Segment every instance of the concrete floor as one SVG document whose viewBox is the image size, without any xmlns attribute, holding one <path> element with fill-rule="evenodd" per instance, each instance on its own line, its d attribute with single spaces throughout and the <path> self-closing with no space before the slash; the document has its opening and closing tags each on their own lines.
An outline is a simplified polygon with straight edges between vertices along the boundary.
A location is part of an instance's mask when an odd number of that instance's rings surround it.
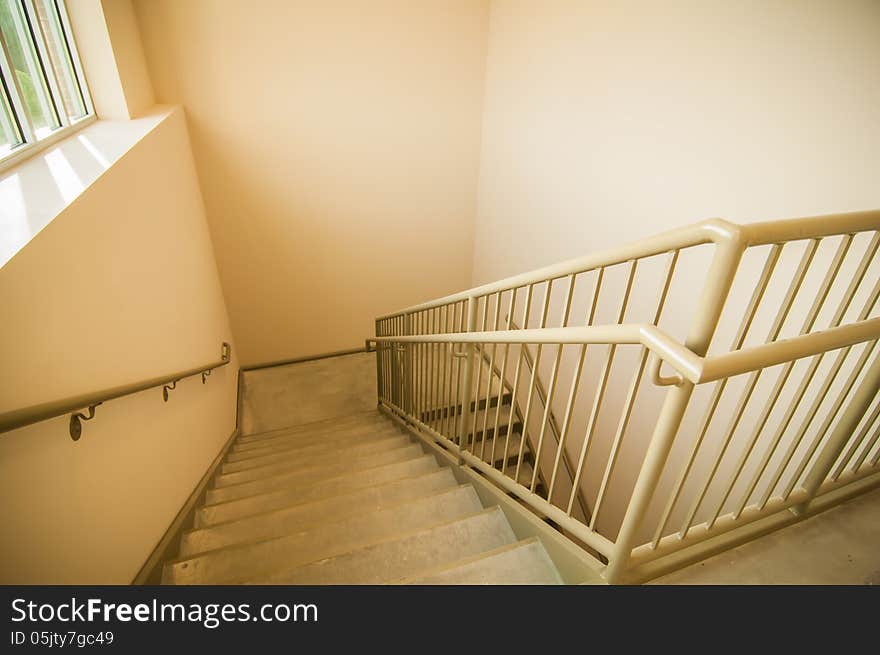
<svg viewBox="0 0 880 655">
<path fill-rule="evenodd" d="M 880 585 L 880 488 L 813 517 L 655 580 L 650 584 L 755 584 Z"/>
<path fill-rule="evenodd" d="M 257 433 L 376 409 L 377 398 L 376 381 L 376 362 L 374 353 L 358 353 L 244 372 L 242 382 L 242 410 L 240 422 L 243 435 Z"/>
</svg>

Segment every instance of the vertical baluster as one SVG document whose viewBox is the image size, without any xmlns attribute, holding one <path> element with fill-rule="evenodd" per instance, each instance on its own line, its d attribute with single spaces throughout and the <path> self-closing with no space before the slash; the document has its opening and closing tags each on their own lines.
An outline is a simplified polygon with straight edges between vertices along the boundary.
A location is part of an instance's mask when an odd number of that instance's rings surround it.
<svg viewBox="0 0 880 655">
<path fill-rule="evenodd" d="M 560 463 L 563 457 L 566 439 L 570 429 L 570 425 L 573 414 L 574 406 L 586 356 L 588 345 L 583 343 L 579 349 L 579 355 L 569 388 L 569 393 L 562 425 L 549 486 L 547 500 L 551 502 Z M 585 322 L 586 326 L 591 326 L 594 321 L 601 289 L 605 268 L 603 267 L 598 269 L 591 302 Z"/>
<path fill-rule="evenodd" d="M 791 493 L 830 427 L 862 371 L 864 370 L 878 342 L 874 341 L 865 344 L 862 354 L 844 384 L 835 401 L 830 408 L 811 445 L 801 459 L 800 463 L 796 468 L 794 474 L 784 488 L 783 497 L 787 499 Z M 865 407 L 857 413 L 857 418 L 861 418 L 867 409 L 867 401 Z M 851 425 L 846 433 L 847 437 L 851 436 L 856 425 Z M 877 391 L 877 387 L 870 387 L 875 391 L 868 397 L 872 400 Z M 880 357 L 875 354 L 875 360 L 880 361 Z M 825 480 L 823 476 L 819 483 Z"/>
<path fill-rule="evenodd" d="M 880 357 L 875 356 L 874 360 L 857 389 L 813 467 L 806 477 L 804 484 L 807 499 L 794 509 L 803 512 L 814 498 L 847 441 L 880 391 Z M 792 480 L 798 480 L 803 470 L 801 467 Z M 812 456 L 811 452 L 804 459 L 804 467 Z M 823 433 L 821 431 L 815 445 L 820 442 Z M 873 345 L 865 347 L 866 351 L 874 350 Z M 787 492 L 795 485 L 793 481 Z M 849 389 L 847 389 L 843 396 L 848 395 Z"/>
<path fill-rule="evenodd" d="M 483 415 L 482 430 L 483 436 L 480 453 L 480 458 L 484 460 L 485 449 L 488 432 L 488 420 L 490 409 L 490 399 L 492 395 L 492 387 L 495 377 L 494 373 L 497 350 L 497 344 L 493 343 L 488 370 L 486 390 L 486 405 Z M 501 302 L 501 292 L 495 293 L 495 308 L 492 326 L 492 331 L 497 333 L 500 316 Z M 498 437 L 497 433 L 493 433 L 492 443 L 494 448 L 494 444 Z M 500 396 L 498 405 L 500 405 Z"/>
<path fill-rule="evenodd" d="M 382 404 L 383 397 L 382 378 L 382 371 L 380 353 L 381 342 L 377 342 L 375 346 L 376 364 L 377 403 L 378 405 Z M 381 320 L 375 320 L 375 333 L 377 337 L 382 336 L 381 331 Z"/>
<path fill-rule="evenodd" d="M 530 483 L 530 491 L 535 492 L 546 429 L 549 422 L 556 387 L 559 368 L 563 352 L 563 344 L 558 344 L 551 373 L 543 415 L 535 452 L 532 476 Z M 560 324 L 563 328 L 568 321 L 573 296 L 576 274 L 571 274 L 568 278 L 568 284 L 563 306 Z"/>
<path fill-rule="evenodd" d="M 462 362 L 460 357 L 455 357 L 455 383 L 452 395 L 452 401 L 453 405 L 452 410 L 453 414 L 450 435 L 450 439 L 455 441 L 460 432 L 460 419 L 462 412 L 460 407 L 461 391 Z M 454 314 L 454 331 L 460 333 L 464 331 L 463 327 L 465 308 L 461 302 L 456 302 Z M 455 350 L 457 343 L 450 346 Z"/>
<path fill-rule="evenodd" d="M 686 535 L 726 453 L 734 433 L 740 422 L 764 369 L 760 369 L 750 374 L 744 390 L 739 400 L 733 417 L 728 426 L 717 453 L 714 458 L 708 474 L 694 500 L 679 531 L 682 538 Z M 808 243 L 782 304 L 778 311 L 766 341 L 771 342 L 776 340 L 781 330 L 808 271 L 819 243 L 819 239 L 810 239 Z"/>
<path fill-rule="evenodd" d="M 628 389 L 623 408 L 613 439 L 608 459 L 593 508 L 589 523 L 589 528 L 594 529 L 600 513 L 607 488 L 617 462 L 619 450 L 631 418 L 634 405 L 647 362 L 649 354 L 648 350 L 643 348 L 639 362 Z M 659 296 L 652 323 L 654 326 L 659 324 L 671 284 L 680 251 L 674 250 L 670 255 L 667 265 L 664 283 Z"/>
<path fill-rule="evenodd" d="M 719 501 L 715 504 L 715 508 L 711 514 L 707 524 L 709 528 L 713 526 L 737 482 L 772 412 L 795 365 L 795 361 L 790 361 L 783 366 L 753 431 L 745 446 L 741 451 L 732 475 L 728 476 L 728 481 Z M 802 335 L 810 332 L 826 300 L 852 242 L 852 235 L 845 235 L 841 241 L 799 332 Z M 747 502 L 747 496 L 742 502 Z"/>
<path fill-rule="evenodd" d="M 769 485 L 765 489 L 761 496 L 759 503 L 759 508 L 763 508 L 771 496 L 792 459 L 819 410 L 853 346 L 849 346 L 839 350 L 831 369 L 826 374 L 826 378 L 809 408 L 800 428 L 784 454 L 780 463 L 777 467 Z M 879 278 L 856 321 L 864 321 L 872 310 L 880 296 L 880 280 Z M 872 347 L 866 346 L 864 351 L 855 368 L 861 370 Z"/>
<path fill-rule="evenodd" d="M 438 345 L 438 356 L 439 360 L 438 373 L 438 404 L 437 431 L 445 436 L 444 431 L 445 416 L 448 409 L 447 401 L 445 395 L 448 354 L 448 350 L 445 344 L 441 342 Z M 447 331 L 448 313 L 448 304 L 438 308 L 439 322 L 438 334 L 445 334 Z"/>
<path fill-rule="evenodd" d="M 535 389 L 542 351 L 543 344 L 537 344 L 535 357 L 531 372 L 530 381 L 523 420 L 516 466 L 515 471 L 514 478 L 518 483 L 520 480 L 520 472 L 524 451 L 524 447 L 527 441 L 528 427 L 532 404 L 532 399 L 535 394 Z M 548 280 L 541 313 L 540 328 L 545 328 L 552 289 L 553 280 Z M 508 428 L 508 435 L 513 431 Z"/>
<path fill-rule="evenodd" d="M 428 346 L 428 419 L 426 422 L 430 428 L 434 429 L 434 420 L 437 407 L 434 401 L 434 395 L 435 355 L 437 348 L 437 344 L 431 342 Z M 436 312 L 433 307 L 428 310 L 428 334 L 437 334 L 436 325 Z"/>
<path fill-rule="evenodd" d="M 519 382 L 524 356 L 524 352 L 525 344 L 520 344 L 511 395 L 510 413 L 511 421 L 515 421 L 516 411 L 516 404 Z M 524 306 L 523 330 L 527 328 L 530 317 L 534 284 L 529 284 L 526 288 L 526 294 Z M 507 468 L 510 438 L 512 430 L 508 429 L 505 439 L 505 444 L 503 456 L 504 470 Z"/>
<path fill-rule="evenodd" d="M 634 544 L 656 490 L 670 451 L 693 392 L 694 384 L 683 381 L 679 386 L 671 387 L 667 393 L 650 440 L 612 550 L 608 557 L 608 565 L 605 571 L 605 578 L 613 584 L 621 580 L 628 566 Z M 738 268 L 745 246 L 744 241 L 735 234 L 715 244 L 715 252 L 697 306 L 694 321 L 684 344 L 698 356 L 704 357 L 708 350 Z"/>
<path fill-rule="evenodd" d="M 503 349 L 503 355 L 499 383 L 499 400 L 496 405 L 493 430 L 494 437 L 492 444 L 491 462 L 494 469 L 496 460 L 496 449 L 499 439 L 500 415 L 502 407 L 502 399 L 505 393 L 505 385 L 507 364 L 510 352 L 510 343 L 505 343 Z M 506 319 L 506 330 L 510 332 L 512 324 L 517 290 L 515 287 L 510 289 L 510 299 Z M 511 425 L 515 420 L 515 413 L 511 405 L 509 417 L 507 434 L 511 433 Z M 501 469 L 503 471 L 507 463 L 502 460 Z"/>
<path fill-rule="evenodd" d="M 817 371 L 820 364 L 826 353 L 822 353 L 812 358 L 807 371 L 789 403 L 784 416 L 777 428 L 743 496 L 733 514 L 734 518 L 739 517 L 763 475 L 780 442 L 802 401 Z M 880 233 L 876 233 L 866 249 L 854 274 L 829 324 L 830 328 L 839 326 L 848 310 L 857 291 L 862 282 L 871 263 L 880 246 Z M 775 487 L 775 482 L 770 488 Z"/>
<path fill-rule="evenodd" d="M 853 463 L 850 469 L 853 474 L 857 472 L 875 444 L 876 439 L 880 436 L 880 431 L 877 432 L 858 456 L 854 458 L 855 454 L 864 442 L 878 418 L 880 418 L 880 402 L 877 402 L 876 406 L 867 419 L 862 429 L 852 443 L 847 452 L 841 460 L 831 477 L 831 481 L 836 481 L 840 476 L 848 464 Z"/>
<path fill-rule="evenodd" d="M 575 477 L 567 505 L 566 511 L 570 516 L 576 496 L 587 456 L 594 439 L 594 435 L 605 393 L 612 369 L 616 350 L 616 344 L 610 344 L 608 352 L 601 372 L 599 381 L 589 417 L 575 472 Z M 623 324 L 637 268 L 637 260 L 630 260 L 627 281 L 617 320 L 618 324 Z"/>
<path fill-rule="evenodd" d="M 471 434 L 469 438 L 470 452 L 476 454 L 477 438 L 477 415 L 480 410 L 479 403 L 479 399 L 482 377 L 482 372 L 485 365 L 485 344 L 481 342 L 478 346 L 479 350 L 479 355 L 475 363 L 476 367 L 476 382 L 472 390 L 474 408 L 471 417 Z M 482 296 L 483 306 L 482 316 L 479 330 L 485 333 L 487 325 L 489 302 L 489 295 Z"/>
<path fill-rule="evenodd" d="M 470 416 L 470 398 L 473 380 L 473 374 L 474 344 L 468 343 L 465 348 L 464 373 L 464 387 L 461 398 L 462 404 L 462 414 L 460 426 L 459 448 L 462 453 L 466 448 L 467 433 Z M 477 300 L 472 296 L 467 299 L 466 314 L 467 332 L 475 331 L 477 316 Z M 460 458 L 460 463 L 464 461 Z"/>
</svg>

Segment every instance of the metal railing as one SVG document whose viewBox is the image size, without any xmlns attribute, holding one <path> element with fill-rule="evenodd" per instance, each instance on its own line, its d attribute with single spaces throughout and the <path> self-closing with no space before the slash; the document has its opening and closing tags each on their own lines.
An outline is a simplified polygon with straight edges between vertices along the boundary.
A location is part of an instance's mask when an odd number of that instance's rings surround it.
<svg viewBox="0 0 880 655">
<path fill-rule="evenodd" d="M 229 343 L 222 342 L 220 359 L 200 366 L 153 378 L 27 407 L 0 414 L 0 433 L 5 432 L 70 413 L 69 428 L 70 437 L 76 442 L 80 437 L 82 430 L 81 421 L 91 420 L 95 415 L 96 408 L 104 402 L 153 388 L 162 387 L 163 398 L 167 403 L 170 392 L 180 380 L 201 374 L 203 385 L 214 369 L 227 365 L 231 357 L 231 347 Z M 88 407 L 88 415 L 77 411 Z"/>
<path fill-rule="evenodd" d="M 880 359 L 876 345 L 880 335 L 880 210 L 742 225 L 714 219 L 624 247 L 542 268 L 380 317 L 375 323 L 379 406 L 397 415 L 594 550 L 606 562 L 605 577 L 612 582 L 643 580 L 807 515 L 880 482 Z M 501 395 L 508 394 L 508 425 L 521 421 L 520 436 L 503 424 Z M 583 494 L 591 511 L 578 513 L 576 500 Z M 731 335 L 730 346 L 718 345 Z"/>
</svg>

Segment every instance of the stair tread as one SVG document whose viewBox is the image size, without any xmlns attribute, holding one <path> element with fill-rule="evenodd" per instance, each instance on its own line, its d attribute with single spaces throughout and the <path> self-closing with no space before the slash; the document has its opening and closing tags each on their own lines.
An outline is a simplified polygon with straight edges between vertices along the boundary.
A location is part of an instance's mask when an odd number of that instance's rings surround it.
<svg viewBox="0 0 880 655">
<path fill-rule="evenodd" d="M 427 528 L 473 514 L 481 509 L 479 498 L 472 486 L 466 484 L 443 490 L 384 509 L 333 522 L 314 525 L 308 529 L 266 540 L 232 545 L 168 563 L 165 570 L 166 580 L 179 584 L 208 584 L 231 583 L 256 577 L 273 575 L 283 570 L 340 555 L 353 550 L 391 539 L 408 532 Z"/>
<path fill-rule="evenodd" d="M 294 466 L 283 472 L 273 472 L 264 476 L 243 481 L 238 473 L 229 474 L 216 478 L 214 488 L 208 490 L 207 495 L 208 501 L 212 503 L 222 500 L 229 500 L 284 487 L 313 484 L 325 479 L 336 478 L 343 474 L 370 468 L 384 464 L 416 458 L 424 453 L 420 445 L 411 443 L 405 446 L 352 460 L 340 459 L 337 463 L 309 468 L 299 468 Z"/>
<path fill-rule="evenodd" d="M 552 561 L 540 541 L 534 537 L 468 558 L 401 580 L 401 584 L 424 585 L 477 585 L 500 584 L 548 585 L 559 585 L 563 583 Z"/>
<path fill-rule="evenodd" d="M 294 502 L 303 503 L 352 492 L 357 490 L 376 485 L 436 471 L 439 467 L 433 455 L 426 454 L 420 457 L 362 470 L 304 486 L 291 486 L 226 501 L 210 502 L 199 508 L 196 513 L 195 526 L 201 527 L 285 506 Z"/>
<path fill-rule="evenodd" d="M 241 542 L 280 535 L 293 530 L 294 525 L 304 529 L 314 524 L 339 520 L 365 512 L 376 511 L 399 503 L 407 499 L 419 497 L 456 486 L 457 482 L 449 469 L 444 467 L 426 474 L 394 481 L 311 502 L 294 504 L 184 532 L 179 556 L 186 556 Z"/>
<path fill-rule="evenodd" d="M 321 435 L 314 439 L 307 439 L 303 437 L 291 437 L 275 440 L 261 444 L 257 444 L 250 448 L 237 449 L 233 447 L 226 456 L 226 463 L 242 462 L 279 453 L 291 453 L 299 452 L 306 453 L 334 447 L 341 447 L 347 444 L 365 442 L 405 434 L 403 430 L 393 425 L 383 425 L 360 432 L 347 432 L 337 435 Z"/>
<path fill-rule="evenodd" d="M 366 546 L 340 555 L 319 560 L 270 575 L 249 577 L 243 582 L 262 584 L 388 584 L 439 563 L 455 561 L 514 542 L 515 537 L 501 510 L 496 506 L 456 520 L 405 535 L 395 539 Z"/>
<path fill-rule="evenodd" d="M 311 434 L 325 432 L 330 432 L 347 429 L 351 427 L 374 423 L 389 422 L 388 417 L 375 409 L 365 413 L 333 418 L 307 423 L 292 425 L 265 431 L 240 435 L 239 440 L 247 441 L 273 438 L 280 434 Z"/>
<path fill-rule="evenodd" d="M 411 439 L 406 435 L 399 433 L 381 439 L 362 441 L 356 441 L 350 444 L 346 444 L 344 450 L 337 444 L 328 444 L 322 448 L 303 452 L 302 450 L 286 451 L 251 459 L 224 463 L 221 468 L 221 475 L 245 471 L 258 472 L 266 472 L 271 467 L 283 467 L 294 463 L 303 467 L 315 465 L 321 462 L 331 462 L 342 454 L 349 458 L 402 446 L 412 443 Z"/>
<path fill-rule="evenodd" d="M 353 426 L 349 428 L 331 431 L 289 434 L 284 432 L 268 438 L 255 441 L 244 441 L 240 437 L 233 443 L 230 454 L 244 455 L 264 450 L 286 447 L 305 447 L 324 443 L 350 441 L 361 436 L 379 432 L 398 433 L 403 432 L 396 425 L 386 420 L 385 421 Z"/>
</svg>

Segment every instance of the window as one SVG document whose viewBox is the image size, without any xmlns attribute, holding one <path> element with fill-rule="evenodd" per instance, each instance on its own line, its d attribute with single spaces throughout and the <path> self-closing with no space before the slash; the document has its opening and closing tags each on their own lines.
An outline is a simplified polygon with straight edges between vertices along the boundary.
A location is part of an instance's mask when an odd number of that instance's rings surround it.
<svg viewBox="0 0 880 655">
<path fill-rule="evenodd" d="M 33 151 L 36 146 L 47 144 L 75 129 L 94 116 L 90 99 L 71 32 L 63 0 L 0 0 L 0 168 Z"/>
</svg>

